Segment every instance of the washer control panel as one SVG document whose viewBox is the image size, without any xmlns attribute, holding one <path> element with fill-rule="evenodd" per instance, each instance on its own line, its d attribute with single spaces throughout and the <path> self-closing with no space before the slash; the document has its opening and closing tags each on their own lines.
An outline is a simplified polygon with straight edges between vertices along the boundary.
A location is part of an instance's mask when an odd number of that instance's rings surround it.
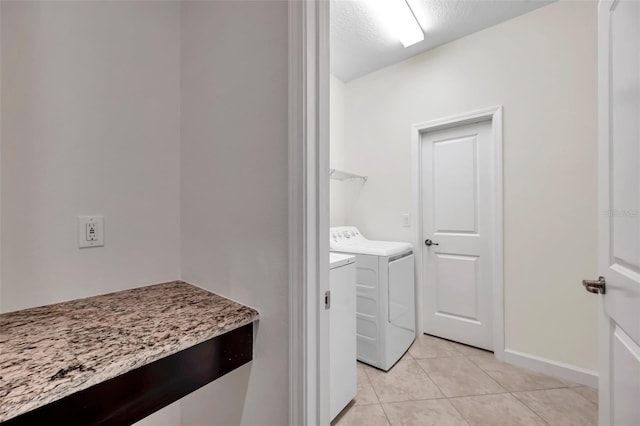
<svg viewBox="0 0 640 426">
<path fill-rule="evenodd" d="M 351 243 L 359 241 L 366 241 L 366 239 L 362 236 L 357 228 L 352 226 L 344 226 L 342 227 L 334 227 L 330 228 L 330 242 L 334 245 L 344 244 Z"/>
</svg>

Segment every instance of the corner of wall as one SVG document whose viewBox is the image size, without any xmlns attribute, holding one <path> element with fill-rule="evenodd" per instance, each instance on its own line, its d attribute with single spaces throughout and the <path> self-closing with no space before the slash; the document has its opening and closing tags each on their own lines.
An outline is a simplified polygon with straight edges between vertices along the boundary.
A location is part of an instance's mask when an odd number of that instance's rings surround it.
<svg viewBox="0 0 640 426">
<path fill-rule="evenodd" d="M 330 75 L 330 168 L 344 170 L 345 166 L 344 152 L 345 150 L 345 131 L 344 120 L 345 116 L 344 103 L 344 83 L 333 75 Z M 345 186 L 347 183 L 330 179 L 330 226 L 339 226 L 346 225 L 345 198 L 346 190 Z"/>
</svg>

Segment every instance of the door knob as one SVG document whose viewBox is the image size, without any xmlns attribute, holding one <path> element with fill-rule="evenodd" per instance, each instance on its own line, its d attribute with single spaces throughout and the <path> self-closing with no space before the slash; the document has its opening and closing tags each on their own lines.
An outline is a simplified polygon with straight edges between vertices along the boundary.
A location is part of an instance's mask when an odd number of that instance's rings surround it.
<svg viewBox="0 0 640 426">
<path fill-rule="evenodd" d="M 428 246 L 435 245 L 439 245 L 439 243 L 436 243 L 434 242 L 430 239 L 426 239 L 425 241 L 425 245 Z"/>
<path fill-rule="evenodd" d="M 606 294 L 606 282 L 605 277 L 601 276 L 596 280 L 583 280 L 582 283 L 586 290 L 591 293 L 598 294 Z"/>
</svg>

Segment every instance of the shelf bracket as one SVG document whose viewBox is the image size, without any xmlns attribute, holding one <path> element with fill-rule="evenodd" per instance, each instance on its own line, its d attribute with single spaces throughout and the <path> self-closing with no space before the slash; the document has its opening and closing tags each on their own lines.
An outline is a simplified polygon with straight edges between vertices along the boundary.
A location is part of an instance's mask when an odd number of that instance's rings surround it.
<svg viewBox="0 0 640 426">
<path fill-rule="evenodd" d="M 353 179 L 357 179 L 362 180 L 363 183 L 367 181 L 368 177 L 347 172 L 336 169 L 330 169 L 329 175 L 330 179 L 338 180 L 341 181 Z"/>
</svg>

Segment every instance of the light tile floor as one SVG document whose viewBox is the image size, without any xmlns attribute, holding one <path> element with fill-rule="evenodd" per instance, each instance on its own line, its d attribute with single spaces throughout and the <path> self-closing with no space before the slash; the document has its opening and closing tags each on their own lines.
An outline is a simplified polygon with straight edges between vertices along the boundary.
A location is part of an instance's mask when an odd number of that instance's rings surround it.
<svg viewBox="0 0 640 426">
<path fill-rule="evenodd" d="M 598 397 L 597 390 L 571 383 L 516 367 L 496 360 L 492 353 L 430 336 L 425 335 L 419 337 L 399 362 L 388 372 L 381 371 L 362 363 L 358 363 L 358 389 L 356 399 L 332 422 L 333 426 L 396 426 L 430 426 L 492 426 L 543 425 L 560 426 L 571 425 L 582 426 L 597 425 Z"/>
</svg>

